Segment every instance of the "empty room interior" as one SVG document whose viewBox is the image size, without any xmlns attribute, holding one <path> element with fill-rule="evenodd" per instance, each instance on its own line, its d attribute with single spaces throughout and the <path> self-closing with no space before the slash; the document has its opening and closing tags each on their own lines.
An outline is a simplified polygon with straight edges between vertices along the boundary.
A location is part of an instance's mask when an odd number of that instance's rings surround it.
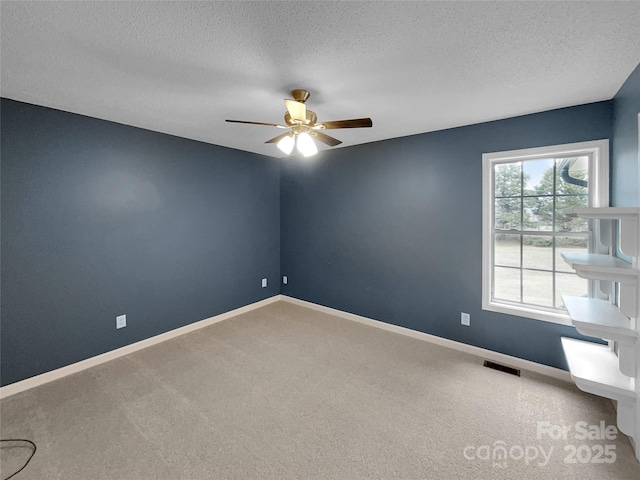
<svg viewBox="0 0 640 480">
<path fill-rule="evenodd" d="M 260 1 L 164 2 L 0 2 L 1 146 L 0 479 L 33 479 L 639 479 L 640 470 L 640 2 L 412 2 Z"/>
</svg>

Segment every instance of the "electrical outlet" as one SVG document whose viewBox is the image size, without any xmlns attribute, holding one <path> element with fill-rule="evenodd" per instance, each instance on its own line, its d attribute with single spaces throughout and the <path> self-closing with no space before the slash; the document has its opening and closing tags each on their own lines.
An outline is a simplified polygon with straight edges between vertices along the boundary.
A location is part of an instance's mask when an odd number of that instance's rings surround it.
<svg viewBox="0 0 640 480">
<path fill-rule="evenodd" d="M 116 328 L 118 329 L 126 327 L 126 315 L 121 315 L 116 317 Z"/>
<path fill-rule="evenodd" d="M 284 283 L 282 284 L 286 284 L 288 283 L 288 279 L 287 276 L 283 276 L 282 282 Z"/>
<path fill-rule="evenodd" d="M 461 324 L 465 326 L 470 326 L 470 314 L 462 312 L 461 315 Z"/>
<path fill-rule="evenodd" d="M 266 288 L 267 286 L 267 278 L 263 278 L 262 281 L 262 288 Z"/>
</svg>

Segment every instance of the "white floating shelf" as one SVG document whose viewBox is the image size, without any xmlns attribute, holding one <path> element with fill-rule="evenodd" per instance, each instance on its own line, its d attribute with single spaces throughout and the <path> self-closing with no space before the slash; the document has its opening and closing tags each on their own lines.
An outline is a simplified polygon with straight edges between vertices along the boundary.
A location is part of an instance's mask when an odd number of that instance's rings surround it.
<svg viewBox="0 0 640 480">
<path fill-rule="evenodd" d="M 640 207 L 592 207 L 586 208 L 574 208 L 565 210 L 562 212 L 566 215 L 572 215 L 587 219 L 606 219 L 613 220 L 617 219 L 622 220 L 637 220 L 640 216 Z"/>
<path fill-rule="evenodd" d="M 576 272 L 580 277 L 588 279 L 629 283 L 635 285 L 638 278 L 639 271 L 630 264 L 619 258 L 604 254 L 592 254 L 572 252 L 561 252 L 562 257 Z"/>
<path fill-rule="evenodd" d="M 581 390 L 607 398 L 626 402 L 635 401 L 635 380 L 621 373 L 618 367 L 618 359 L 608 346 L 563 337 L 561 340 L 564 353 L 572 379 Z"/>
<path fill-rule="evenodd" d="M 628 343 L 634 342 L 637 337 L 637 333 L 631 320 L 622 314 L 619 309 L 608 301 L 601 299 L 563 295 L 562 298 L 574 325 L 579 333 L 589 336 Z"/>
<path fill-rule="evenodd" d="M 640 216 L 640 207 L 597 207 L 593 208 L 578 208 L 568 209 L 563 212 L 567 215 L 588 219 L 611 220 L 620 220 L 620 233 L 619 244 L 621 251 L 630 256 L 638 256 L 639 253 L 638 248 L 639 241 L 638 234 L 638 228 Z"/>
<path fill-rule="evenodd" d="M 562 252 L 562 257 L 576 272 L 580 277 L 592 280 L 601 280 L 599 287 L 603 293 L 602 286 L 610 286 L 609 296 L 615 293 L 617 306 L 606 300 L 569 296 L 562 296 L 568 312 L 577 331 L 585 335 L 610 340 L 610 346 L 566 338 L 562 338 L 562 346 L 572 379 L 580 390 L 617 401 L 617 424 L 620 431 L 632 437 L 635 442 L 635 456 L 640 460 L 640 327 L 640 248 L 640 207 L 609 207 L 575 208 L 563 211 L 565 215 L 593 220 L 592 248 L 601 254 L 594 254 Z M 624 261 L 621 257 L 632 257 L 630 262 Z M 611 256 L 600 253 L 609 251 Z M 621 251 L 624 255 L 616 256 Z"/>
<path fill-rule="evenodd" d="M 561 340 L 564 353 L 572 379 L 578 388 L 587 392 L 617 401 L 617 424 L 620 431 L 634 438 L 637 443 L 636 421 L 638 404 L 637 395 L 635 391 L 635 379 L 625 375 L 618 370 L 618 358 L 607 345 L 602 345 L 563 337 Z M 640 457 L 637 451 L 635 456 Z"/>
</svg>

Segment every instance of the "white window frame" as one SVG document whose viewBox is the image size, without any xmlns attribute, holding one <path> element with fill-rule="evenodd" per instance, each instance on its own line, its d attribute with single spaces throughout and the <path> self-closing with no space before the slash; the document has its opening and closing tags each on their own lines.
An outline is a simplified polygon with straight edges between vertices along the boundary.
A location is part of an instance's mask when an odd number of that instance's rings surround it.
<svg viewBox="0 0 640 480">
<path fill-rule="evenodd" d="M 495 202 L 494 197 L 494 168 L 495 164 L 562 156 L 574 156 L 589 155 L 589 184 L 588 191 L 590 207 L 605 207 L 609 205 L 609 140 L 601 140 L 508 151 L 488 153 L 483 154 L 483 236 L 482 244 L 483 252 L 482 267 L 483 271 L 482 284 L 482 309 L 502 313 L 530 318 L 566 325 L 571 325 L 571 321 L 567 313 L 554 312 L 525 305 L 516 305 L 492 299 L 493 271 L 493 223 Z"/>
</svg>

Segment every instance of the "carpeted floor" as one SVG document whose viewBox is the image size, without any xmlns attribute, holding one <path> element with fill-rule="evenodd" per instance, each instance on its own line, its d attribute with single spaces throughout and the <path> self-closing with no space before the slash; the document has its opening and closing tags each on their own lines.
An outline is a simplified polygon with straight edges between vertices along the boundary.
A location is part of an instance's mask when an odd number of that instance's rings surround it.
<svg viewBox="0 0 640 480">
<path fill-rule="evenodd" d="M 611 401 L 579 391 L 574 385 L 523 371 L 521 378 L 483 367 L 483 359 L 281 301 L 88 370 L 0 401 L 2 438 L 26 438 L 35 441 L 38 450 L 30 463 L 15 479 L 132 479 L 474 479 L 640 479 L 640 466 L 626 437 L 619 433 L 615 439 L 580 440 L 580 421 L 588 425 L 616 425 Z M 3 452 L 3 478 L 10 474 L 17 457 L 29 452 L 15 447 L 11 457 Z M 571 428 L 565 441 L 548 436 L 563 427 Z M 494 453 L 506 452 L 506 458 L 491 458 Z"/>
</svg>

